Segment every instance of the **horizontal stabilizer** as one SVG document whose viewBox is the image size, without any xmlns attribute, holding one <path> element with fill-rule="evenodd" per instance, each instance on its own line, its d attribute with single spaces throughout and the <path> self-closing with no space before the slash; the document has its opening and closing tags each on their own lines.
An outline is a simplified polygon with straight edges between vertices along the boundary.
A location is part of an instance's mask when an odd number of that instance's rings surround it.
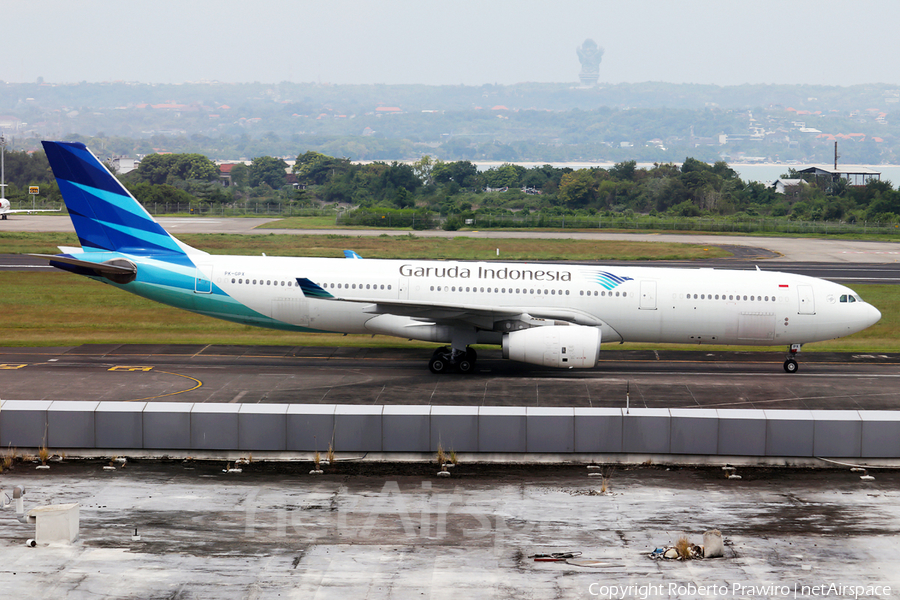
<svg viewBox="0 0 900 600">
<path fill-rule="evenodd" d="M 66 254 L 57 255 L 31 254 L 33 256 L 49 260 L 51 266 L 82 275 L 103 277 L 116 284 L 127 284 L 133 282 L 137 277 L 137 268 L 135 264 L 128 260 L 120 258 L 115 258 L 102 262 L 95 262 L 82 260 Z"/>
<path fill-rule="evenodd" d="M 362 259 L 362 258 L 359 254 L 352 250 L 345 250 L 343 251 L 345 258 L 350 259 Z"/>
<path fill-rule="evenodd" d="M 28 255 L 45 259 L 51 261 L 91 269 L 101 274 L 118 275 L 134 275 L 136 272 L 136 266 L 124 260 L 120 260 L 115 264 L 110 262 L 100 263 L 82 260 L 71 257 L 59 255 L 33 254 Z"/>
</svg>

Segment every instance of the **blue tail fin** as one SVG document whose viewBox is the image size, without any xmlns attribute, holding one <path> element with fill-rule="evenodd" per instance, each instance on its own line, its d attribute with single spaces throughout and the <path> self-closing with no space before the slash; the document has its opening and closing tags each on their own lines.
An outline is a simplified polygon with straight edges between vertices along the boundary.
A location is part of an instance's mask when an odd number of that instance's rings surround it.
<svg viewBox="0 0 900 600">
<path fill-rule="evenodd" d="M 191 262 L 187 258 L 188 252 L 198 252 L 168 234 L 124 187 L 83 144 L 75 142 L 58 142 L 42 141 L 43 146 L 83 249 L 87 252 L 102 251 L 114 251 L 138 255 L 153 255 L 172 262 Z"/>
</svg>

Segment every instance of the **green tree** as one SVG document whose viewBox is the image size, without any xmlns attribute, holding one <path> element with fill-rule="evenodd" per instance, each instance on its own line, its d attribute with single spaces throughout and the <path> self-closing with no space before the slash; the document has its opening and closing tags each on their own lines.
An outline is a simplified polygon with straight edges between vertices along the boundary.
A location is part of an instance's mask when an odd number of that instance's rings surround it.
<svg viewBox="0 0 900 600">
<path fill-rule="evenodd" d="M 232 184 L 239 189 L 245 188 L 249 186 L 250 169 L 245 163 L 236 163 L 231 170 L 231 180 Z"/>
<path fill-rule="evenodd" d="M 339 174 L 343 174 L 350 170 L 351 164 L 349 159 L 338 159 L 315 151 L 309 151 L 298 156 L 292 171 L 300 182 L 312 185 L 322 185 Z"/>
<path fill-rule="evenodd" d="M 151 154 L 142 159 L 137 170 L 137 180 L 159 185 L 165 183 L 173 184 L 179 181 L 197 180 L 210 181 L 217 179 L 219 174 L 218 167 L 206 157 L 200 154 Z"/>
<path fill-rule="evenodd" d="M 412 168 L 415 175 L 419 178 L 423 185 L 429 185 L 433 183 L 431 175 L 433 168 L 438 161 L 433 160 L 429 155 L 424 155 L 417 161 L 412 164 Z"/>
<path fill-rule="evenodd" d="M 476 166 L 469 161 L 457 161 L 455 162 L 445 163 L 441 162 L 435 164 L 432 170 L 432 177 L 436 183 L 446 184 L 453 182 L 463 188 L 475 188 L 478 184 L 478 171 Z"/>
<path fill-rule="evenodd" d="M 571 208 L 584 207 L 594 202 L 597 197 L 597 187 L 593 175 L 589 169 L 580 169 L 579 170 L 563 175 L 561 179 L 557 196 L 564 205 Z"/>
<path fill-rule="evenodd" d="M 262 184 L 266 184 L 273 189 L 278 189 L 285 185 L 286 181 L 286 173 L 288 166 L 286 162 L 282 159 L 269 156 L 261 156 L 253 159 L 249 168 L 249 183 L 251 187 L 256 187 Z"/>
<path fill-rule="evenodd" d="M 636 161 L 632 160 L 618 163 L 608 170 L 613 178 L 625 181 L 633 181 L 635 176 L 636 168 Z"/>
</svg>

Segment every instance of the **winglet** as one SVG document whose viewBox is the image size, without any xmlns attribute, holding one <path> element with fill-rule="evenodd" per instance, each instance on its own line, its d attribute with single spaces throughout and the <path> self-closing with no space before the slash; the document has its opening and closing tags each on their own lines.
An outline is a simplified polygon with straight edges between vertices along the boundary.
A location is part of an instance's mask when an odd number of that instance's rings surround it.
<svg viewBox="0 0 900 600">
<path fill-rule="evenodd" d="M 345 258 L 350 259 L 362 259 L 362 258 L 359 254 L 352 250 L 343 250 L 343 251 Z"/>
<path fill-rule="evenodd" d="M 306 278 L 296 278 L 297 285 L 300 287 L 305 297 L 309 298 L 328 299 L 333 299 L 334 296 L 312 281 Z"/>
</svg>

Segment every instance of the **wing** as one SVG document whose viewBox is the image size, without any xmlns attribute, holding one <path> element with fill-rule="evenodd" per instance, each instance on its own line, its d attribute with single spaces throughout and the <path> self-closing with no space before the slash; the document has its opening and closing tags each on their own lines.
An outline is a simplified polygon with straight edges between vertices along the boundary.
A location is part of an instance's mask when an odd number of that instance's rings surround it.
<svg viewBox="0 0 900 600">
<path fill-rule="evenodd" d="M 463 305 L 456 303 L 432 302 L 427 303 L 405 300 L 386 300 L 382 298 L 349 298 L 337 297 L 306 278 L 296 278 L 297 283 L 306 297 L 334 301 L 350 302 L 368 305 L 362 310 L 373 315 L 388 314 L 407 317 L 436 324 L 457 325 L 463 324 L 470 325 L 486 330 L 510 330 L 522 327 L 529 327 L 554 324 L 561 321 L 572 324 L 591 326 L 600 326 L 604 322 L 590 314 L 580 310 L 552 307 L 514 306 Z M 510 327 L 500 326 L 507 323 Z"/>
</svg>

